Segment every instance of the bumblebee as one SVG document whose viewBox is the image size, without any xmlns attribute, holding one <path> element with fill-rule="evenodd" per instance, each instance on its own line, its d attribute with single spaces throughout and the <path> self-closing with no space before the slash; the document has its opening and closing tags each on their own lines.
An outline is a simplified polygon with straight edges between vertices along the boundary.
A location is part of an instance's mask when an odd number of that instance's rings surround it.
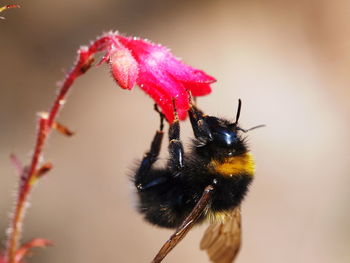
<svg viewBox="0 0 350 263">
<path fill-rule="evenodd" d="M 194 225 L 207 220 L 211 223 L 204 235 L 201 242 L 201 249 L 206 250 L 211 261 L 217 263 L 228 263 L 233 261 L 240 247 L 241 224 L 240 205 L 253 179 L 254 171 L 254 162 L 252 156 L 249 152 L 243 133 L 260 126 L 254 127 L 248 130 L 240 128 L 238 124 L 241 108 L 241 99 L 239 103 L 235 122 L 203 114 L 195 105 L 191 98 L 188 112 L 194 135 L 190 151 L 185 154 L 180 137 L 180 126 L 174 102 L 174 120 L 168 127 L 169 144 L 168 149 L 169 157 L 165 168 L 154 168 L 153 165 L 157 160 L 159 154 L 164 133 L 164 115 L 155 107 L 156 111 L 160 114 L 160 127 L 153 139 L 150 149 L 144 156 L 133 178 L 138 196 L 138 210 L 149 223 L 162 227 L 177 229 L 170 238 L 163 246 L 155 257 L 152 262 L 161 262 L 170 251 L 187 233 Z"/>
</svg>

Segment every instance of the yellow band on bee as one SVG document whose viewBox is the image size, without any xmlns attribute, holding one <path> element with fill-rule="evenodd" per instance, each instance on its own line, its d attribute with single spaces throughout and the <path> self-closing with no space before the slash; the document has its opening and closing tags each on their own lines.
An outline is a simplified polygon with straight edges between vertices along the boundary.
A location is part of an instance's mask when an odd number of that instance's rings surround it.
<svg viewBox="0 0 350 263">
<path fill-rule="evenodd" d="M 249 153 L 245 153 L 243 154 L 238 156 L 230 157 L 226 158 L 223 162 L 219 162 L 218 160 L 213 160 L 210 162 L 210 166 L 214 171 L 215 172 L 220 174 L 224 176 L 233 176 L 244 173 L 253 176 L 254 172 L 255 165 L 254 162 L 252 155 Z"/>
<path fill-rule="evenodd" d="M 230 215 L 230 213 L 226 211 L 220 212 L 207 211 L 205 214 L 206 219 L 211 223 L 225 223 Z"/>
</svg>

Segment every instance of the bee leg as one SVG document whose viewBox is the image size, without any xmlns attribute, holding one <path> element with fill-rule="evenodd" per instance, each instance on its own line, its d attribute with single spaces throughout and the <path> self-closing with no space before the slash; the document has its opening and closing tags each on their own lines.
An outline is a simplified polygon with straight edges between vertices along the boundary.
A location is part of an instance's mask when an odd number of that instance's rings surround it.
<svg viewBox="0 0 350 263">
<path fill-rule="evenodd" d="M 191 94 L 190 95 L 190 104 L 189 115 L 191 123 L 195 138 L 201 143 L 199 144 L 205 145 L 207 142 L 212 140 L 212 135 L 210 130 L 208 126 L 203 117 L 205 116 L 202 111 L 198 109 L 193 101 Z"/>
<path fill-rule="evenodd" d="M 175 104 L 175 100 L 174 103 L 174 117 L 175 115 L 174 121 L 170 124 L 169 131 L 169 144 L 168 148 L 169 154 L 169 164 L 170 170 L 175 172 L 179 170 L 184 166 L 183 162 L 184 152 L 182 143 L 180 139 L 180 127 L 179 120 Z"/>
<path fill-rule="evenodd" d="M 173 248 L 181 241 L 193 226 L 198 219 L 206 208 L 210 202 L 213 192 L 214 188 L 212 185 L 208 185 L 205 189 L 201 197 L 193 209 L 183 222 L 171 237 L 167 240 L 153 260 L 152 263 L 160 263 Z"/>
<path fill-rule="evenodd" d="M 152 181 L 147 180 L 147 176 L 152 166 L 157 159 L 158 156 L 161 148 L 162 139 L 164 134 L 163 130 L 164 126 L 164 116 L 158 109 L 155 104 L 155 110 L 159 113 L 160 117 L 160 126 L 159 130 L 157 130 L 152 141 L 150 149 L 144 156 L 141 162 L 141 164 L 136 174 L 135 179 L 135 184 L 138 189 L 141 190 L 154 186 L 160 183 L 162 183 L 162 179 L 158 178 L 161 180 L 156 179 Z"/>
</svg>

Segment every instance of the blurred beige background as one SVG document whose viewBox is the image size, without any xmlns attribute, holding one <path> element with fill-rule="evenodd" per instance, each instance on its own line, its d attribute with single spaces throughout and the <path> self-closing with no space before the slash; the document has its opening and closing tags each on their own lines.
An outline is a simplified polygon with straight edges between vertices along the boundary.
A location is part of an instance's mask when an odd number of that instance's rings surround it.
<svg viewBox="0 0 350 263">
<path fill-rule="evenodd" d="M 350 2 L 344 0 L 252 1 L 181 1 L 103 0 L 17 1 L 23 8 L 4 12 L 5 21 L 0 21 L 0 126 L 0 238 L 4 240 L 9 214 L 12 208 L 17 177 L 8 157 L 12 151 L 24 161 L 28 162 L 35 136 L 36 121 L 35 112 L 49 109 L 56 90 L 55 83 L 63 78 L 64 71 L 72 66 L 77 48 L 109 29 L 148 38 L 171 47 L 174 53 L 193 66 L 203 69 L 218 79 L 210 96 L 199 99 L 199 104 L 207 113 L 234 118 L 238 97 L 244 101 L 241 119 L 242 126 L 247 128 L 264 123 L 268 127 L 249 133 L 250 144 L 257 161 L 256 179 L 243 206 L 244 243 L 237 262 L 281 263 L 312 262 L 350 262 L 350 193 L 349 89 L 350 43 Z M 25 220 L 24 242 L 38 236 L 55 241 L 55 247 L 36 251 L 30 262 L 85 262 L 148 262 L 172 232 L 150 226 L 135 212 L 133 190 L 128 179 L 136 160 L 148 149 L 150 141 L 158 124 L 158 117 L 152 110 L 152 101 L 137 88 L 131 92 L 119 89 L 110 77 L 107 68 L 103 66 L 93 70 L 77 81 L 59 120 L 78 132 L 73 138 L 66 138 L 58 134 L 52 134 L 45 152 L 45 159 L 54 162 L 54 169 L 36 188 L 31 197 L 32 203 Z M 201 226 L 192 231 L 164 262 L 208 262 L 206 255 L 197 248 L 205 226 Z M 192 135 L 187 122 L 182 134 L 185 142 Z M 2 0 L 1 6 L 10 2 Z"/>
</svg>

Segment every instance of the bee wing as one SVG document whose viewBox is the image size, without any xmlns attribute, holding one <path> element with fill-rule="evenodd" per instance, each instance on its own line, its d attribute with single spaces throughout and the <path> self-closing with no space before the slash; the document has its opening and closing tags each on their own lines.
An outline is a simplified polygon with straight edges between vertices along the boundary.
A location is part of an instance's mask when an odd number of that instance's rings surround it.
<svg viewBox="0 0 350 263">
<path fill-rule="evenodd" d="M 207 253 L 211 261 L 215 263 L 229 263 L 233 262 L 239 251 L 241 242 L 241 218 L 240 207 L 236 207 L 232 212 L 227 214 L 224 218 L 222 222 L 212 223 L 207 229 L 204 234 L 200 244 L 200 248 L 207 251 Z"/>
</svg>

